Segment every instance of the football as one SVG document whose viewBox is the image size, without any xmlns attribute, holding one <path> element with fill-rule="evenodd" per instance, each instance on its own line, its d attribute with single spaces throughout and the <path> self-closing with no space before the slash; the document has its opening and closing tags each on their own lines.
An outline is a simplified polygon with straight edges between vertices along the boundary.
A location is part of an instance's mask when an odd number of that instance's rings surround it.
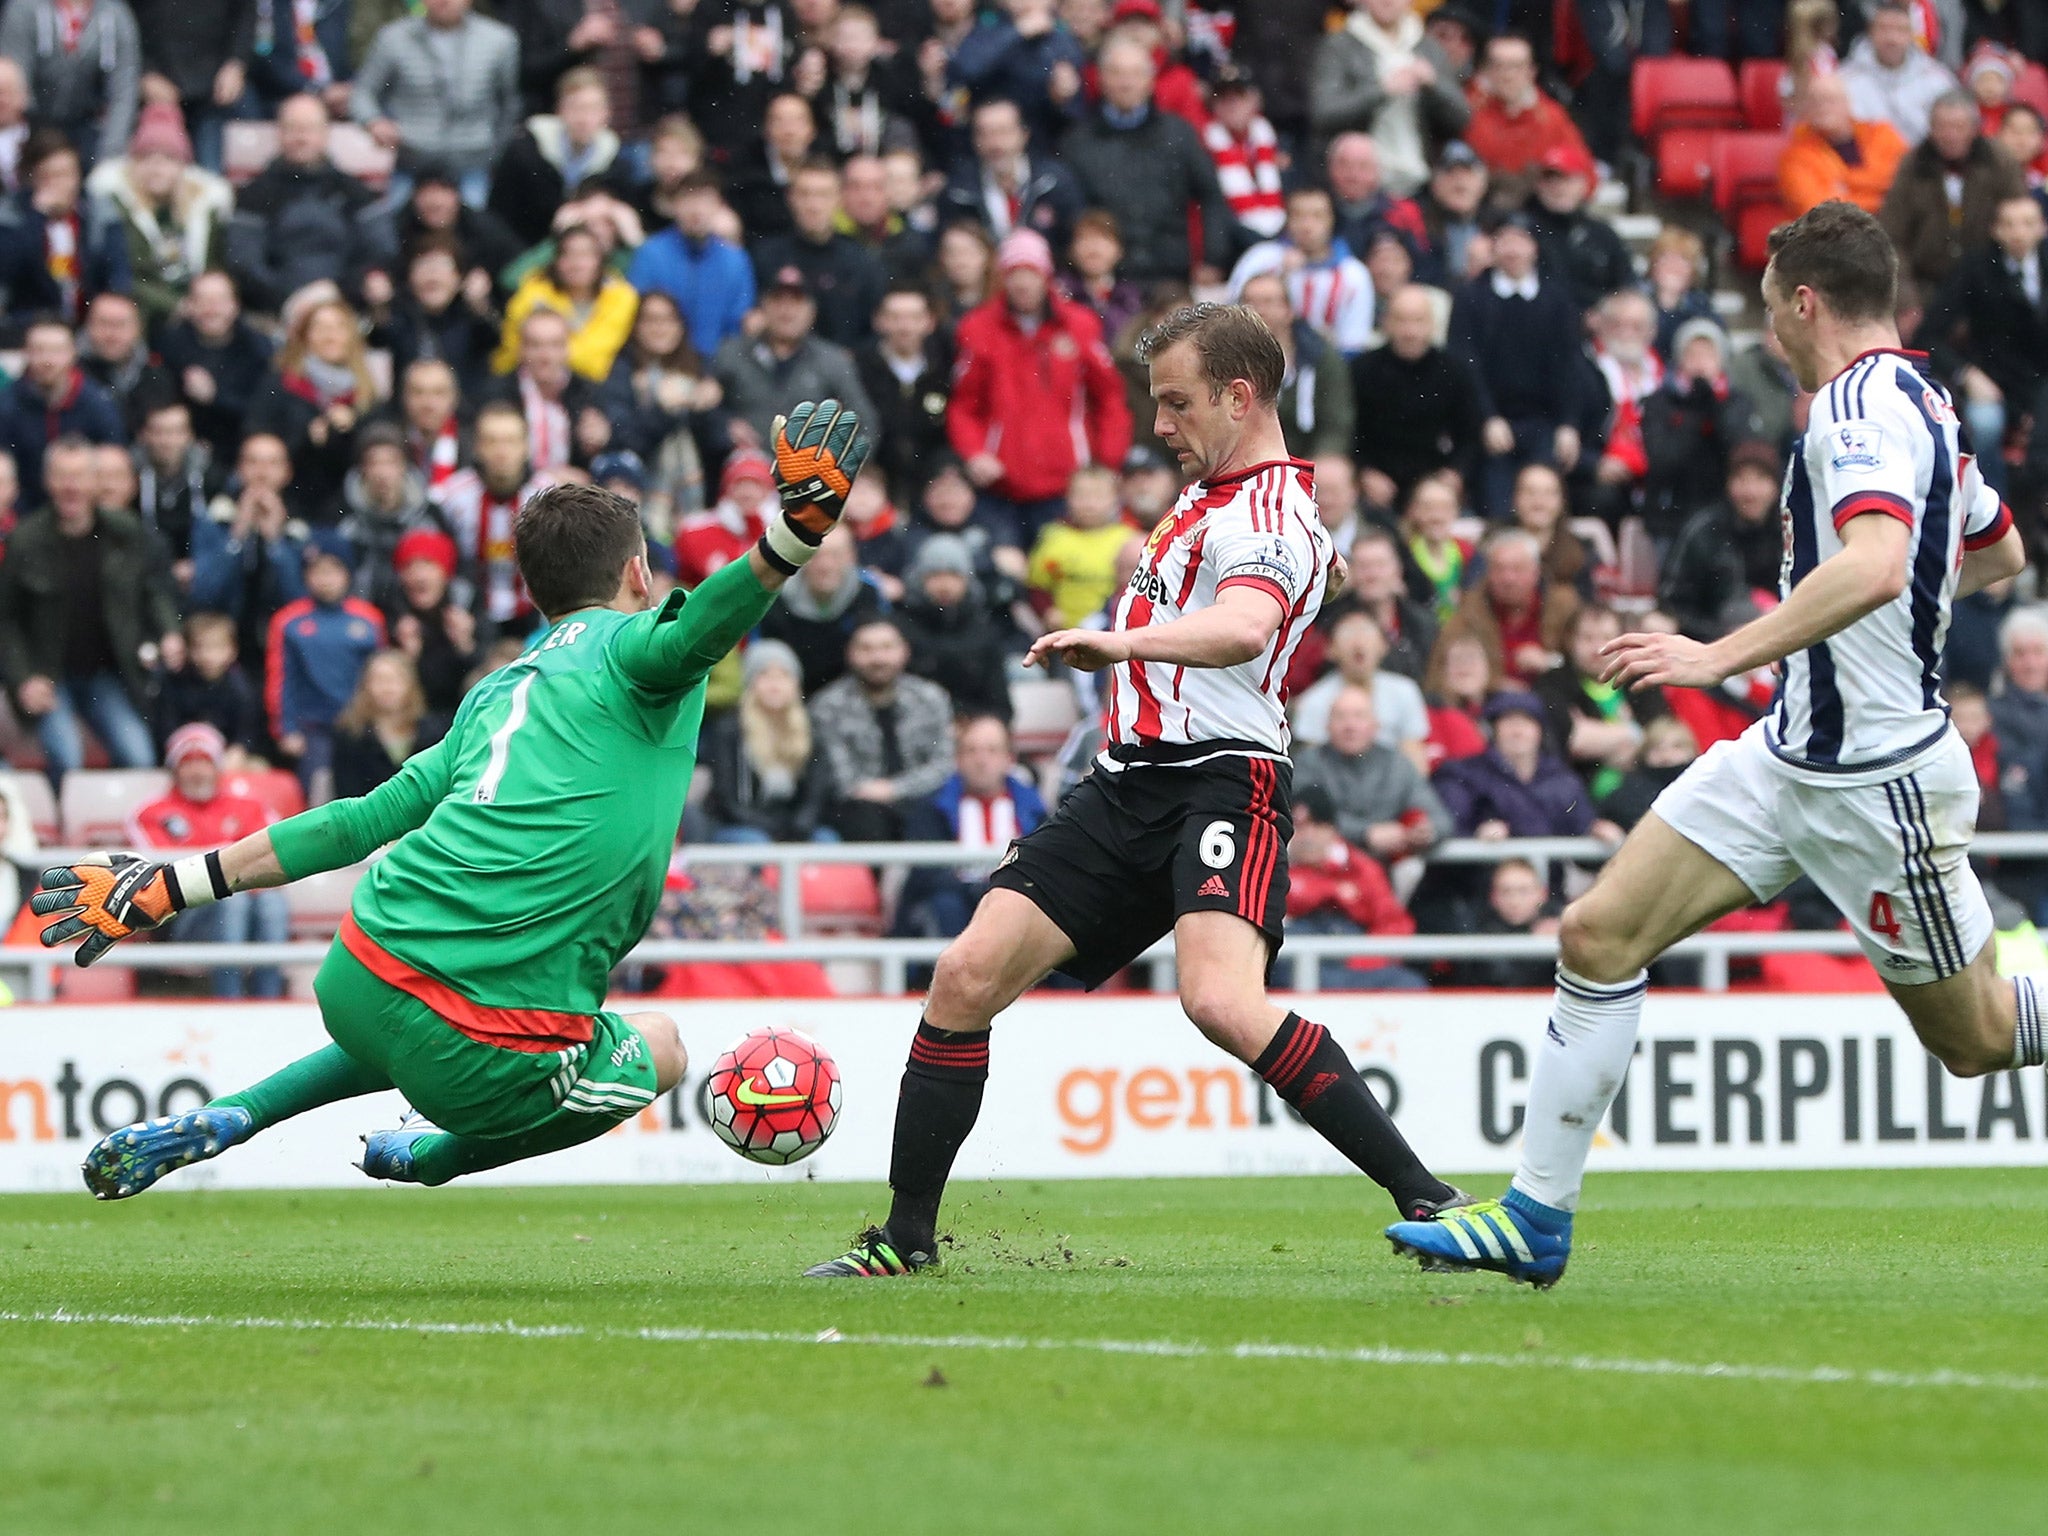
<svg viewBox="0 0 2048 1536">
<path fill-rule="evenodd" d="M 826 1141 L 836 1124 L 842 1097 L 840 1074 L 830 1054 L 808 1035 L 786 1026 L 772 1025 L 752 1030 L 716 1060 L 708 1082 L 710 1123 L 715 1133 L 742 1156 L 761 1164 L 784 1165 L 807 1157 Z"/>
</svg>

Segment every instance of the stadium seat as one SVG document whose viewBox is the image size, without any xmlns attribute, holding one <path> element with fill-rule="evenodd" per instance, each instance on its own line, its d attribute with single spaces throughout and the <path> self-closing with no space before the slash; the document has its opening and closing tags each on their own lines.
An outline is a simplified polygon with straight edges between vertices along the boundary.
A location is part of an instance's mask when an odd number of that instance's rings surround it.
<svg viewBox="0 0 2048 1536">
<path fill-rule="evenodd" d="M 224 126 L 223 149 L 223 174 L 237 187 L 247 184 L 275 157 L 278 132 L 273 121 L 230 121 Z"/>
<path fill-rule="evenodd" d="M 1674 128 L 1661 134 L 1656 141 L 1656 189 L 1661 196 L 1675 200 L 1698 198 L 1707 191 L 1714 151 L 1718 140 L 1726 136 L 1722 129 Z"/>
<path fill-rule="evenodd" d="M 30 824 L 39 843 L 46 847 L 61 843 L 61 822 L 55 797 L 45 777 L 39 773 L 14 773 L 10 781 L 23 800 Z"/>
<path fill-rule="evenodd" d="M 223 784 L 224 792 L 256 799 L 263 803 L 281 820 L 298 814 L 306 809 L 304 794 L 295 773 L 282 769 L 261 769 L 230 774 Z"/>
<path fill-rule="evenodd" d="M 2031 106 L 2048 116 L 2048 68 L 2039 63 L 2028 62 L 2023 67 L 2012 91 L 2013 99 Z"/>
<path fill-rule="evenodd" d="M 1062 681 L 1034 679 L 1011 685 L 1014 747 L 1020 758 L 1038 757 L 1057 750 L 1081 714 L 1073 689 Z"/>
<path fill-rule="evenodd" d="M 1747 270 L 1761 272 L 1768 262 L 1767 242 L 1772 230 L 1792 217 L 1791 211 L 1774 197 L 1745 207 L 1737 217 L 1735 231 L 1737 264 Z"/>
<path fill-rule="evenodd" d="M 1785 103 L 1783 93 L 1784 63 L 1776 59 L 1749 59 L 1740 66 L 1739 91 L 1745 125 L 1752 131 L 1777 132 L 1784 127 Z"/>
<path fill-rule="evenodd" d="M 65 776 L 59 797 L 64 841 L 75 846 L 124 848 L 130 845 L 129 819 L 136 810 L 169 792 L 170 775 L 162 769 L 103 769 L 76 771 Z"/>
<path fill-rule="evenodd" d="M 1741 126 L 1742 116 L 1736 80 L 1732 69 L 1723 61 L 1683 57 L 1637 59 L 1634 66 L 1631 85 L 1632 127 L 1637 138 L 1652 144 L 1671 129 L 1731 129 Z"/>
<path fill-rule="evenodd" d="M 338 169 L 375 189 L 381 189 L 389 180 L 395 166 L 395 153 L 378 145 L 363 126 L 345 121 L 331 126 L 327 153 Z M 243 186 L 264 169 L 277 154 L 277 130 L 273 121 L 236 122 L 225 124 L 223 150 L 223 173 L 237 187 Z"/>
<path fill-rule="evenodd" d="M 1710 176 L 1714 206 L 1725 222 L 1733 223 L 1744 208 L 1757 203 L 1776 203 L 1778 199 L 1778 165 L 1788 140 L 1782 132 L 1738 131 L 1718 134 L 1713 142 Z"/>
<path fill-rule="evenodd" d="M 132 1001 L 137 993 L 136 970 L 126 966 L 103 963 L 90 968 L 79 968 L 67 956 L 54 970 L 56 998 L 64 1003 L 118 1003 Z"/>
<path fill-rule="evenodd" d="M 879 935 L 882 927 L 882 903 L 880 890 L 872 871 L 862 864 L 803 865 L 800 878 L 800 894 L 806 932 L 813 934 Z"/>
<path fill-rule="evenodd" d="M 294 939 L 316 939 L 333 937 L 350 907 L 354 889 L 367 866 L 353 866 L 307 876 L 284 887 L 290 915 L 290 936 Z"/>
</svg>

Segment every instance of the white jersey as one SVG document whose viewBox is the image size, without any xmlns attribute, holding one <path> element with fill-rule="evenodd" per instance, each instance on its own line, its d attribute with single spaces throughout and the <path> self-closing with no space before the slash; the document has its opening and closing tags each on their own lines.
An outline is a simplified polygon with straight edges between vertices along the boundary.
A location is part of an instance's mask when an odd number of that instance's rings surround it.
<svg viewBox="0 0 2048 1536">
<path fill-rule="evenodd" d="M 1283 609 L 1283 620 L 1258 658 L 1229 668 L 1194 668 L 1133 660 L 1109 668 L 1105 704 L 1103 765 L 1112 771 L 1131 762 L 1186 764 L 1228 754 L 1284 758 L 1289 748 L 1283 685 L 1290 660 L 1319 610 L 1335 548 L 1316 511 L 1312 466 L 1303 460 L 1280 460 L 1188 486 L 1151 534 L 1131 582 L 1113 603 L 1110 628 L 1123 632 L 1163 624 L 1212 605 L 1226 588 L 1250 586 L 1271 594 Z"/>
<path fill-rule="evenodd" d="M 477 585 L 483 596 L 483 617 L 501 624 L 529 614 L 533 610 L 517 568 L 512 534 L 517 511 L 548 482 L 538 477 L 527 480 L 511 498 L 493 497 L 477 470 L 467 469 L 450 476 L 432 497 L 451 525 L 463 566 L 474 571 Z"/>
<path fill-rule="evenodd" d="M 1947 707 L 1940 693 L 1942 652 L 1963 553 L 1998 541 L 2011 525 L 2011 513 L 1985 484 L 1963 443 L 1953 403 L 1944 388 L 1920 370 L 1925 355 L 1884 348 L 1862 355 L 1814 396 L 1806 430 L 1787 471 L 1783 505 L 1784 551 L 1780 591 L 1784 595 L 1842 547 L 1841 531 L 1852 518 L 1871 514 L 1895 517 L 1910 529 L 1908 584 L 1897 598 L 1828 639 L 1787 658 L 1767 734 L 1772 752 L 1795 767 L 1836 774 L 1880 770 L 1905 762 L 1940 738 L 1947 729 Z"/>
</svg>

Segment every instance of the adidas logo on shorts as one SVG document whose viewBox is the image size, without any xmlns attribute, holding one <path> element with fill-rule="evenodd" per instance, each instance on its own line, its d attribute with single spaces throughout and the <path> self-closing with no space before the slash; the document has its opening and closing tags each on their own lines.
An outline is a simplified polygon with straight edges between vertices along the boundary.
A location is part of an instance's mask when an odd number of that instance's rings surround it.
<svg viewBox="0 0 2048 1536">
<path fill-rule="evenodd" d="M 1230 894 L 1228 889 L 1220 875 L 1212 875 L 1202 884 L 1197 893 L 1198 898 L 1228 898 Z"/>
</svg>

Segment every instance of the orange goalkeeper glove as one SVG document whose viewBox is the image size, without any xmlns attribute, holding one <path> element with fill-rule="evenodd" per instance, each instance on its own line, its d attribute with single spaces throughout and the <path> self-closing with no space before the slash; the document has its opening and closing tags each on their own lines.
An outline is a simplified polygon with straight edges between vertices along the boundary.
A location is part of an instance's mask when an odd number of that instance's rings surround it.
<svg viewBox="0 0 2048 1536">
<path fill-rule="evenodd" d="M 41 933 L 41 942 L 52 949 L 83 933 L 75 961 L 80 967 L 90 966 L 118 941 L 158 927 L 181 910 L 223 899 L 230 892 L 216 852 L 160 863 L 124 853 L 94 855 L 78 863 L 46 869 L 30 905 L 34 915 L 58 918 Z"/>
<path fill-rule="evenodd" d="M 870 444 L 854 411 L 829 398 L 821 402 L 802 402 L 787 417 L 777 416 L 773 430 L 774 470 L 783 515 L 771 522 L 758 547 L 769 564 L 788 576 L 806 564 L 826 535 L 839 523 L 850 488 L 870 454 Z"/>
</svg>

